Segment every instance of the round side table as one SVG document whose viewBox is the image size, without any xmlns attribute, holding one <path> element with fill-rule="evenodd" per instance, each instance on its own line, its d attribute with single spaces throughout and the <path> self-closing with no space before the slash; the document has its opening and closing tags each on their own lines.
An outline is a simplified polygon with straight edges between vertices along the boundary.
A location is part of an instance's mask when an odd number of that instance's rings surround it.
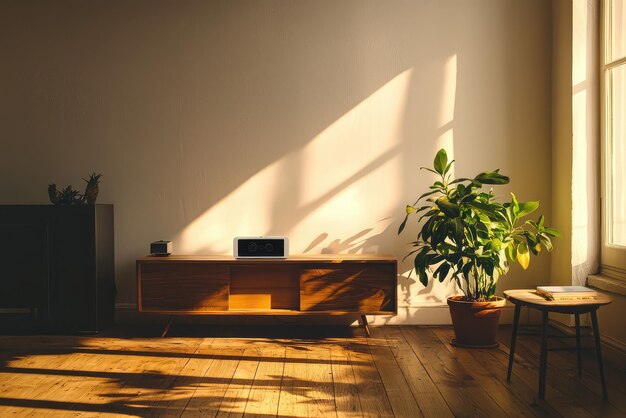
<svg viewBox="0 0 626 418">
<path fill-rule="evenodd" d="M 592 324 L 595 343 L 595 348 L 599 369 L 604 399 L 608 400 L 608 396 L 604 373 L 598 324 L 596 312 L 601 306 L 611 303 L 611 299 L 604 295 L 598 294 L 594 299 L 566 300 L 548 300 L 537 294 L 534 289 L 504 290 L 505 297 L 515 305 L 513 329 L 511 339 L 507 377 L 507 381 L 510 381 L 514 358 L 516 340 L 521 307 L 525 306 L 542 311 L 541 345 L 538 395 L 539 399 L 545 399 L 545 388 L 548 345 L 548 313 L 555 312 L 575 315 L 578 370 L 579 377 L 581 377 L 582 370 L 580 337 L 580 314 L 591 313 Z"/>
</svg>

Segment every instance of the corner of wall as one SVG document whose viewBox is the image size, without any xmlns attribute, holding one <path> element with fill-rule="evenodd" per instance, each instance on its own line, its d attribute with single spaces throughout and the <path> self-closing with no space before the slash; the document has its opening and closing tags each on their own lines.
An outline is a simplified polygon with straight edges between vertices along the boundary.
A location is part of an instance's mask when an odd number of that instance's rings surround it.
<svg viewBox="0 0 626 418">
<path fill-rule="evenodd" d="M 565 0 L 552 0 L 552 49 L 551 72 L 551 130 L 552 138 L 551 142 L 552 160 L 552 225 L 563 233 L 563 237 L 556 243 L 551 259 L 550 274 L 552 284 L 560 285 L 571 284 L 572 270 L 571 262 L 572 244 L 571 238 L 572 224 L 572 180 L 571 176 L 572 170 L 572 74 L 571 70 L 572 58 L 572 2 Z"/>
</svg>

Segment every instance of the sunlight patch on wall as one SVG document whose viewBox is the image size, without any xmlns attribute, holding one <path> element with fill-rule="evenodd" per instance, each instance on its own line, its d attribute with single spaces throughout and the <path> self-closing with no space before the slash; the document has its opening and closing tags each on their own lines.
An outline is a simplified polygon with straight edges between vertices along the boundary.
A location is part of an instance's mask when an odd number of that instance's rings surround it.
<svg viewBox="0 0 626 418">
<path fill-rule="evenodd" d="M 388 215 L 395 213 L 399 197 L 398 168 L 401 162 L 398 156 L 391 158 L 378 168 L 362 171 L 363 175 L 348 182 L 346 186 L 331 192 L 309 205 L 312 209 L 308 215 L 295 225 L 291 233 L 294 237 L 294 249 L 315 253 L 323 252 L 330 253 L 348 252 L 353 253 L 377 253 L 380 247 L 389 248 L 389 242 L 385 243 L 381 241 L 383 232 L 398 227 Z M 326 238 L 316 246 L 310 249 L 316 238 L 322 236 Z"/>
<path fill-rule="evenodd" d="M 412 71 L 409 69 L 401 73 L 352 109 L 310 141 L 303 150 L 301 186 L 301 204 L 305 205 L 321 198 L 337 185 L 348 180 L 356 172 L 363 169 L 382 155 L 392 150 L 401 140 L 401 130 Z"/>
<path fill-rule="evenodd" d="M 454 54 L 447 59 L 444 65 L 443 72 L 443 79 L 441 95 L 441 102 L 439 114 L 439 126 L 443 127 L 450 123 L 454 120 L 454 115 L 457 79 L 457 54 Z"/>
<path fill-rule="evenodd" d="M 572 101 L 573 113 L 579 117 L 572 117 L 573 133 L 573 144 L 572 157 L 573 161 L 572 180 L 572 224 L 572 266 L 585 263 L 587 259 L 588 214 L 587 167 L 587 155 L 586 151 L 587 147 L 586 124 L 586 89 L 574 94 Z"/>
<path fill-rule="evenodd" d="M 410 68 L 395 77 L 317 135 L 303 148 L 282 157 L 253 176 L 187 226 L 176 239 L 178 243 L 177 252 L 190 254 L 206 252 L 228 254 L 232 251 L 232 238 L 241 235 L 284 235 L 289 236 L 291 252 L 376 252 L 381 245 L 381 234 L 390 227 L 389 214 L 395 213 L 402 192 L 400 151 L 406 114 L 405 109 L 412 72 Z"/>
<path fill-rule="evenodd" d="M 189 224 L 175 241 L 177 244 L 176 253 L 193 254 L 208 249 L 217 254 L 227 254 L 232 252 L 232 240 L 235 236 L 248 235 L 264 235 L 269 230 L 272 213 L 272 205 L 267 203 L 268 197 L 274 194 L 276 183 L 276 179 L 280 174 L 284 160 L 279 160 L 266 167 L 234 190 L 227 196 Z"/>
<path fill-rule="evenodd" d="M 437 146 L 435 152 L 442 148 L 446 149 L 449 161 L 454 160 L 454 131 L 453 127 L 454 113 L 456 102 L 457 74 L 457 53 L 447 58 L 443 67 L 443 80 L 441 88 L 441 102 L 439 112 L 439 120 L 440 134 L 436 142 Z M 453 164 L 450 174 L 454 177 L 455 173 L 455 168 Z"/>
</svg>

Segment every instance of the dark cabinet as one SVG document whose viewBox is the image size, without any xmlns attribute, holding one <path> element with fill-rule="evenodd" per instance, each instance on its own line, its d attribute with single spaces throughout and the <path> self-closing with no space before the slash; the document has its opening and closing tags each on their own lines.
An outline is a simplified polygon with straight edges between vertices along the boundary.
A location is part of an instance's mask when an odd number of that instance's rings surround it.
<svg viewBox="0 0 626 418">
<path fill-rule="evenodd" d="M 42 205 L 0 205 L 0 332 L 35 332 L 39 331 L 93 333 L 98 332 L 113 321 L 114 313 L 115 286 L 114 282 L 113 205 L 62 206 Z"/>
</svg>

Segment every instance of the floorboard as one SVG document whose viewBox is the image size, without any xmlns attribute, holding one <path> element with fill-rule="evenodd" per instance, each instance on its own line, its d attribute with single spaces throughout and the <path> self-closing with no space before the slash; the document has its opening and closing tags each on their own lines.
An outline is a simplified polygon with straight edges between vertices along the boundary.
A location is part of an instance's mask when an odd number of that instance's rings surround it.
<svg viewBox="0 0 626 418">
<path fill-rule="evenodd" d="M 437 418 L 448 418 L 454 416 L 437 387 L 428 374 L 422 363 L 410 346 L 403 335 L 399 327 L 381 327 L 380 330 L 386 339 L 409 389 L 411 390 L 423 416 Z"/>
<path fill-rule="evenodd" d="M 286 356 L 279 402 L 278 415 L 284 416 L 303 417 L 308 417 L 308 412 L 307 403 L 310 397 L 309 388 L 306 382 L 306 374 L 307 376 L 306 363 L 307 355 L 306 348 L 295 344 L 293 347 L 287 347 L 285 355 Z"/>
<path fill-rule="evenodd" d="M 293 329 L 287 326 L 283 329 L 230 329 L 205 335 L 178 333 L 173 337 L 159 338 L 137 329 L 114 330 L 102 336 L 0 336 L 0 417 L 234 417 L 451 417 L 455 416 L 592 417 L 626 416 L 626 374 L 623 367 L 606 365 L 610 401 L 603 401 L 593 350 L 584 354 L 582 378 L 578 378 L 575 353 L 567 351 L 550 351 L 545 401 L 537 399 L 539 338 L 520 336 L 511 382 L 505 381 L 511 327 L 501 326 L 499 332 L 500 347 L 496 349 L 472 350 L 453 347 L 448 343 L 454 334 L 450 327 L 404 326 L 373 327 L 369 338 L 359 328 L 321 329 Z"/>
<path fill-rule="evenodd" d="M 339 344 L 330 348 L 331 352 L 331 363 L 335 404 L 337 415 L 340 418 L 359 417 L 363 416 L 354 373 L 350 359 L 350 352 L 344 345 Z"/>
<path fill-rule="evenodd" d="M 370 343 L 368 339 L 371 354 L 379 373 L 393 412 L 396 417 L 423 417 L 417 402 L 393 354 L 381 329 L 372 329 L 372 337 L 377 340 Z"/>
<path fill-rule="evenodd" d="M 219 411 L 216 416 L 221 418 L 234 417 L 239 417 L 243 415 L 258 366 L 260 362 L 257 357 L 258 353 L 258 349 L 248 347 L 243 349 L 242 355 L 238 363 L 232 379 L 229 384 L 220 405 Z"/>
</svg>

